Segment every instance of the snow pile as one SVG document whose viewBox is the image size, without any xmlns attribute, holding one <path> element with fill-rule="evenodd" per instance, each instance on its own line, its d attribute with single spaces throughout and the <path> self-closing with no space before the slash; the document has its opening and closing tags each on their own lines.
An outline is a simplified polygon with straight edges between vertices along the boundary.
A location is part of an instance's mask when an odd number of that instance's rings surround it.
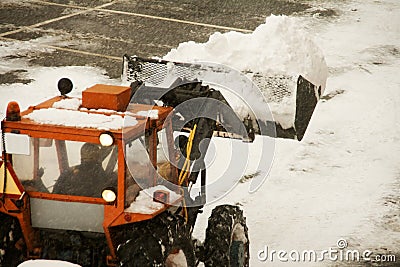
<svg viewBox="0 0 400 267">
<path fill-rule="evenodd" d="M 82 103 L 83 102 L 79 99 L 75 98 L 71 98 L 69 99 L 63 99 L 54 103 L 52 107 L 55 108 L 73 110 L 78 110 Z"/>
<path fill-rule="evenodd" d="M 80 267 L 80 265 L 75 264 L 63 261 L 55 260 L 28 260 L 30 261 L 26 261 L 18 265 L 18 267 L 55 267 L 53 266 L 62 267 Z"/>
<path fill-rule="evenodd" d="M 120 129 L 124 126 L 126 127 L 130 126 L 134 126 L 137 124 L 137 120 L 133 118 L 124 121 L 124 117 L 116 115 L 112 115 L 96 114 L 83 112 L 72 110 L 62 110 L 53 108 L 44 109 L 36 110 L 29 114 L 23 117 L 34 121 L 41 124 L 46 124 L 64 126 L 70 127 L 87 128 L 94 128 L 104 130 L 115 130 Z"/>
<path fill-rule="evenodd" d="M 297 80 L 300 74 L 319 88 L 320 85 L 322 94 L 326 85 L 328 70 L 323 54 L 306 32 L 299 28 L 297 18 L 270 15 L 265 22 L 259 26 L 251 33 L 241 33 L 232 31 L 225 33 L 214 33 L 206 43 L 196 43 L 192 41 L 182 43 L 175 49 L 173 49 L 163 58 L 167 60 L 189 62 L 209 62 L 226 65 L 243 73 L 257 85 L 259 89 L 254 89 L 250 86 L 245 87 L 239 83 L 246 84 L 240 78 L 231 76 L 223 77 L 228 81 L 213 80 L 213 76 L 205 77 L 202 81 L 212 83 L 214 87 L 219 85 L 237 93 L 242 97 L 246 97 L 247 104 L 251 104 L 252 109 L 256 111 L 266 104 L 254 104 L 258 101 L 267 102 L 274 121 L 278 122 L 284 129 L 294 127 L 296 108 L 296 98 Z M 235 110 L 241 110 L 240 106 L 222 90 L 218 88 Z M 265 110 L 256 115 L 259 120 L 270 120 L 262 117 Z M 260 90 L 263 95 L 256 94 L 254 90 Z M 248 114 L 248 108 L 244 107 L 244 115 Z M 243 88 L 241 93 L 235 86 Z M 173 69 L 173 66 L 168 69 Z"/>
<path fill-rule="evenodd" d="M 257 27 L 252 33 L 248 34 L 236 32 L 219 33 L 219 32 L 212 34 L 207 43 L 196 43 L 192 41 L 181 43 L 176 49 L 172 49 L 168 54 L 164 56 L 164 59 L 169 60 L 189 62 L 198 61 L 206 61 L 224 64 L 244 72 L 260 73 L 268 75 L 278 74 L 283 74 L 297 77 L 301 74 L 315 85 L 321 85 L 324 90 L 327 78 L 327 66 L 321 51 L 309 37 L 309 34 L 300 30 L 296 22 L 296 19 L 285 16 L 276 16 L 272 15 L 267 18 L 265 23 Z"/>
<path fill-rule="evenodd" d="M 128 212 L 144 214 L 151 214 L 163 208 L 165 204 L 153 201 L 153 195 L 155 191 L 159 190 L 168 191 L 170 195 L 170 203 L 173 203 L 178 200 L 181 196 L 173 191 L 169 190 L 169 189 L 162 185 L 158 185 L 158 186 L 153 187 L 142 190 L 139 194 L 135 200 L 125 211 Z"/>
</svg>

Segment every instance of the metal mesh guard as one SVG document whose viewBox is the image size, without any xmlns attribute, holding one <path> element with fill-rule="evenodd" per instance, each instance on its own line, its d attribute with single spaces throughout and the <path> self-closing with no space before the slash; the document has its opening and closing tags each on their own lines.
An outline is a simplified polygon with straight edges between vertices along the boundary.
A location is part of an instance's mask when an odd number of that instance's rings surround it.
<svg viewBox="0 0 400 267">
<path fill-rule="evenodd" d="M 123 79 L 129 82 L 140 81 L 152 84 L 156 86 L 161 86 L 166 80 L 169 72 L 173 67 L 174 75 L 184 79 L 193 80 L 198 79 L 200 72 L 209 71 L 224 71 L 222 68 L 220 69 L 199 64 L 173 62 L 159 59 L 145 59 L 134 56 L 129 56 L 125 55 L 124 60 Z M 279 103 L 285 98 L 291 97 L 296 85 L 295 77 L 284 75 L 278 75 L 268 76 L 258 73 L 247 73 L 262 92 L 265 98 L 267 103 Z"/>
</svg>

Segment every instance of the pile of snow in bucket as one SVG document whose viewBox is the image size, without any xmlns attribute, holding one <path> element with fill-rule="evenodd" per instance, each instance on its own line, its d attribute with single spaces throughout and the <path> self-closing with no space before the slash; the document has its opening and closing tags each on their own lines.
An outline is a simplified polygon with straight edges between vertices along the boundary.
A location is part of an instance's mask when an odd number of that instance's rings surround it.
<svg viewBox="0 0 400 267">
<path fill-rule="evenodd" d="M 295 19 L 285 16 L 278 16 L 271 15 L 265 22 L 259 26 L 251 33 L 241 33 L 232 31 L 225 33 L 214 33 L 206 43 L 196 43 L 192 41 L 181 43 L 176 49 L 172 49 L 163 59 L 181 62 L 211 62 L 226 65 L 247 74 L 260 88 L 270 107 L 275 118 L 281 118 L 280 123 L 285 128 L 293 126 L 295 113 L 296 80 L 300 74 L 315 85 L 321 86 L 322 93 L 325 87 L 328 72 L 326 63 L 322 52 L 306 32 L 300 29 Z M 280 90 L 283 95 L 276 98 L 271 98 L 271 90 Z M 268 77 L 278 77 L 275 81 L 285 83 L 275 85 Z M 283 94 L 279 87 L 285 87 Z"/>
<path fill-rule="evenodd" d="M 305 32 L 300 29 L 296 23 L 296 19 L 285 16 L 276 16 L 272 15 L 267 18 L 265 23 L 260 25 L 251 33 L 241 33 L 232 31 L 225 33 L 221 33 L 217 32 L 210 36 L 209 40 L 205 43 L 196 43 L 192 41 L 181 43 L 176 49 L 172 49 L 163 59 L 188 62 L 199 61 L 207 61 L 225 64 L 242 71 L 250 71 L 254 73 L 258 72 L 268 74 L 304 75 L 308 79 L 315 84 L 325 87 L 327 76 L 327 67 L 322 52 Z"/>
</svg>

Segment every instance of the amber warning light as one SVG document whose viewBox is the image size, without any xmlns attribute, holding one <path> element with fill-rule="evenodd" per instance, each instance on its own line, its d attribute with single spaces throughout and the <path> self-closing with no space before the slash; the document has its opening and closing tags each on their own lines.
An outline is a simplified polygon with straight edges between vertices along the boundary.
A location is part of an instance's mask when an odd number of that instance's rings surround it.
<svg viewBox="0 0 400 267">
<path fill-rule="evenodd" d="M 19 105 L 17 102 L 13 101 L 11 103 L 10 101 L 7 107 L 6 114 L 6 120 L 9 121 L 19 121 L 21 120 L 20 109 Z"/>
</svg>

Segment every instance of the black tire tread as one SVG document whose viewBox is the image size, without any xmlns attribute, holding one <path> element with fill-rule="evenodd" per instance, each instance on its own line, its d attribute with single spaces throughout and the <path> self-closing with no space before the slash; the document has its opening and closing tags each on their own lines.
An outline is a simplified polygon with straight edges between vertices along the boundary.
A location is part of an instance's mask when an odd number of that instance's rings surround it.
<svg viewBox="0 0 400 267">
<path fill-rule="evenodd" d="M 206 238 L 204 244 L 205 259 L 204 263 L 206 267 L 231 267 L 230 260 L 230 250 L 232 233 L 236 224 L 239 223 L 244 227 L 245 235 L 248 241 L 248 229 L 246 223 L 246 219 L 239 207 L 231 205 L 223 205 L 215 207 L 208 221 L 208 225 L 206 231 Z M 249 267 L 249 241 L 245 245 L 245 259 L 244 266 Z"/>
<path fill-rule="evenodd" d="M 173 215 L 165 212 L 150 220 L 145 221 L 133 224 L 127 233 L 125 242 L 119 245 L 117 253 L 121 266 L 133 267 L 152 266 L 164 266 L 165 260 L 172 250 L 176 249 L 180 249 L 185 253 L 188 267 L 195 266 L 196 260 L 193 245 L 186 223 L 182 217 Z"/>
<path fill-rule="evenodd" d="M 24 259 L 25 253 L 25 249 L 19 251 L 16 247 L 17 242 L 22 238 L 22 232 L 19 223 L 17 219 L 12 217 L 5 214 L 0 213 L 0 250 L 4 251 L 0 255 L 0 267 L 15 267 L 19 265 Z"/>
</svg>

